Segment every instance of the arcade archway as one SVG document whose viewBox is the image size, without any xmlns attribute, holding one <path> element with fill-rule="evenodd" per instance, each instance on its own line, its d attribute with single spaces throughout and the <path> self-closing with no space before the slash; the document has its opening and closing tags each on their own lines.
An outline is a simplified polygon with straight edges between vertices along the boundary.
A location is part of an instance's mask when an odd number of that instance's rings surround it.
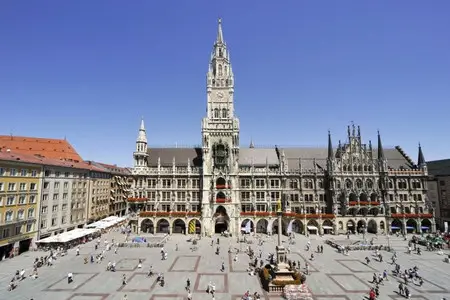
<svg viewBox="0 0 450 300">
<path fill-rule="evenodd" d="M 357 223 L 357 231 L 358 233 L 362 233 L 367 229 L 366 222 L 363 220 L 359 220 Z"/>
<path fill-rule="evenodd" d="M 370 233 L 372 233 L 376 234 L 378 230 L 378 227 L 376 221 L 374 219 L 370 219 L 368 222 L 367 228 L 367 232 Z"/>
<path fill-rule="evenodd" d="M 168 220 L 164 219 L 160 219 L 157 223 L 157 228 L 156 232 L 159 233 L 169 233 L 170 229 L 170 224 Z"/>
<path fill-rule="evenodd" d="M 303 224 L 300 220 L 296 219 L 292 221 L 292 232 L 300 234 L 303 234 L 304 230 L 304 228 Z"/>
<path fill-rule="evenodd" d="M 272 233 L 274 234 L 278 234 L 278 228 L 279 224 L 278 223 L 278 219 L 275 219 L 272 224 Z M 281 226 L 282 234 L 286 235 L 286 225 L 282 220 L 281 224 L 282 222 Z"/>
<path fill-rule="evenodd" d="M 398 232 L 400 232 L 398 231 L 403 232 L 403 226 L 402 222 L 398 219 L 394 219 L 391 224 L 391 229 L 392 233 Z"/>
<path fill-rule="evenodd" d="M 226 210 L 223 206 L 218 206 L 214 215 L 215 217 L 215 225 L 214 229 L 215 233 L 222 233 L 228 230 L 229 226 L 229 217 Z"/>
<path fill-rule="evenodd" d="M 332 234 L 333 232 L 333 225 L 332 221 L 327 219 L 328 220 L 324 220 L 322 224 L 322 227 L 324 234 Z"/>
<path fill-rule="evenodd" d="M 256 224 L 256 233 L 267 233 L 268 223 L 269 222 L 265 219 L 260 219 Z"/>
<path fill-rule="evenodd" d="M 417 222 L 413 219 L 408 219 L 406 223 L 406 231 L 409 233 L 414 233 L 417 229 L 418 225 L 417 227 Z"/>
<path fill-rule="evenodd" d="M 356 228 L 355 224 L 353 220 L 348 220 L 347 224 L 346 225 L 347 231 L 348 231 L 354 234 L 355 232 L 356 234 Z"/>
<path fill-rule="evenodd" d="M 241 226 L 241 233 L 245 233 L 250 234 L 248 233 L 254 232 L 254 225 L 253 221 L 249 219 L 246 219 L 242 221 Z"/>
<path fill-rule="evenodd" d="M 141 222 L 140 231 L 143 233 L 149 233 L 153 234 L 154 230 L 154 226 L 153 222 L 149 219 L 145 219 Z"/>
<path fill-rule="evenodd" d="M 173 228 L 172 233 L 179 233 L 183 234 L 186 233 L 186 225 L 184 221 L 180 219 L 176 219 L 173 223 Z"/>
<path fill-rule="evenodd" d="M 307 229 L 309 234 L 319 234 L 319 225 L 316 220 L 309 220 L 307 224 Z"/>
<path fill-rule="evenodd" d="M 430 220 L 428 219 L 423 219 L 421 223 L 421 228 L 423 233 L 424 232 L 426 233 L 431 231 L 432 229 L 432 224 Z"/>
<path fill-rule="evenodd" d="M 201 234 L 201 222 L 197 219 L 191 219 L 188 224 L 188 233 L 191 234 Z"/>
</svg>

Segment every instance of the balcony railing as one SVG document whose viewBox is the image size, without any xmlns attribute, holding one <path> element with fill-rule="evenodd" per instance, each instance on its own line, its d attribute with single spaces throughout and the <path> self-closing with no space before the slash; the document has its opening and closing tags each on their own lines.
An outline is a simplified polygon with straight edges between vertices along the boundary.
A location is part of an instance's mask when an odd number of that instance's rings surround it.
<svg viewBox="0 0 450 300">
<path fill-rule="evenodd" d="M 145 211 L 139 213 L 139 217 L 188 217 L 201 216 L 201 212 L 179 212 L 173 211 L 169 212 L 155 211 Z"/>
<path fill-rule="evenodd" d="M 233 187 L 230 185 L 216 185 L 216 189 L 230 189 Z"/>
<path fill-rule="evenodd" d="M 231 199 L 223 198 L 216 198 L 216 203 L 227 203 L 231 202 Z"/>
<path fill-rule="evenodd" d="M 405 214 L 399 213 L 394 213 L 396 214 L 391 214 L 391 217 L 394 218 L 432 218 L 433 216 L 433 214 L 421 214 L 403 213 Z"/>
<path fill-rule="evenodd" d="M 141 197 L 142 198 L 128 198 L 128 202 L 145 202 L 149 199 L 147 198 L 145 198 Z"/>
<path fill-rule="evenodd" d="M 316 218 L 328 219 L 335 218 L 335 214 L 301 214 L 293 212 L 289 213 L 286 212 L 282 214 L 284 217 L 297 218 L 301 219 L 305 218 L 309 219 Z M 243 216 L 256 216 L 254 217 L 263 216 L 276 216 L 276 213 L 272 212 L 260 212 L 256 211 L 254 212 L 241 212 L 240 215 Z"/>
<path fill-rule="evenodd" d="M 375 206 L 379 206 L 380 204 L 380 202 L 376 201 L 350 201 L 349 204 L 349 206 L 358 206 L 356 205 L 366 206 L 370 205 Z"/>
</svg>

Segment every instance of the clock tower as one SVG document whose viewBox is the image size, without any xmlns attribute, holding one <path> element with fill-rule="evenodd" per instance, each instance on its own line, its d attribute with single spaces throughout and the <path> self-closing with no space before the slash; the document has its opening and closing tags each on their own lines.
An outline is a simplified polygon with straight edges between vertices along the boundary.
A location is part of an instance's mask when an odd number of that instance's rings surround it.
<svg viewBox="0 0 450 300">
<path fill-rule="evenodd" d="M 215 222 L 212 215 L 218 215 L 217 209 L 221 210 L 223 217 L 230 218 L 223 227 L 227 230 L 235 229 L 233 220 L 239 205 L 238 194 L 231 189 L 237 185 L 239 149 L 239 121 L 234 114 L 234 77 L 231 64 L 229 51 L 223 37 L 222 22 L 219 18 L 217 36 L 212 50 L 207 77 L 207 115 L 202 121 L 203 182 L 202 212 L 204 218 L 210 218 L 211 222 Z M 216 226 L 212 223 L 210 228 Z"/>
</svg>

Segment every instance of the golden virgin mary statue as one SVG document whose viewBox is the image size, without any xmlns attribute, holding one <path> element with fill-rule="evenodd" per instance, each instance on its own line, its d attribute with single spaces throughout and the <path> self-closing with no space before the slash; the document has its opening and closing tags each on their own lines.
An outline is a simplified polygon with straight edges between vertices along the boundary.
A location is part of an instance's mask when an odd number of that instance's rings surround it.
<svg viewBox="0 0 450 300">
<path fill-rule="evenodd" d="M 282 198 L 278 199 L 277 204 L 277 212 L 282 212 L 282 203 L 281 199 Z"/>
</svg>

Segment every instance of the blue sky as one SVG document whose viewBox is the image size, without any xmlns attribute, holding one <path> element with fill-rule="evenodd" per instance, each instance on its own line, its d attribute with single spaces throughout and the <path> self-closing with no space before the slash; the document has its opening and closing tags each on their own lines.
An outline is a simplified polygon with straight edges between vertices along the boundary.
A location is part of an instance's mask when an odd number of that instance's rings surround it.
<svg viewBox="0 0 450 300">
<path fill-rule="evenodd" d="M 161 146 L 200 144 L 201 121 L 206 109 L 205 83 L 209 57 L 216 34 L 218 16 L 223 18 L 224 36 L 230 50 L 236 82 L 235 98 L 236 110 L 241 126 L 241 145 L 247 147 L 252 136 L 256 145 L 323 146 L 327 141 L 327 131 L 331 130 L 334 143 L 346 139 L 346 126 L 352 121 L 360 125 L 364 141 L 375 141 L 377 129 L 381 131 L 384 145 L 401 145 L 413 159 L 417 159 L 417 143 L 421 141 L 426 159 L 448 158 L 450 142 L 448 138 L 450 98 L 450 1 L 208 1 L 204 0 L 186 1 L 9 1 L 0 2 L 0 93 L 1 113 L 0 134 L 61 138 L 66 137 L 84 158 L 130 166 L 141 116 L 145 118 L 149 144 Z"/>
</svg>

